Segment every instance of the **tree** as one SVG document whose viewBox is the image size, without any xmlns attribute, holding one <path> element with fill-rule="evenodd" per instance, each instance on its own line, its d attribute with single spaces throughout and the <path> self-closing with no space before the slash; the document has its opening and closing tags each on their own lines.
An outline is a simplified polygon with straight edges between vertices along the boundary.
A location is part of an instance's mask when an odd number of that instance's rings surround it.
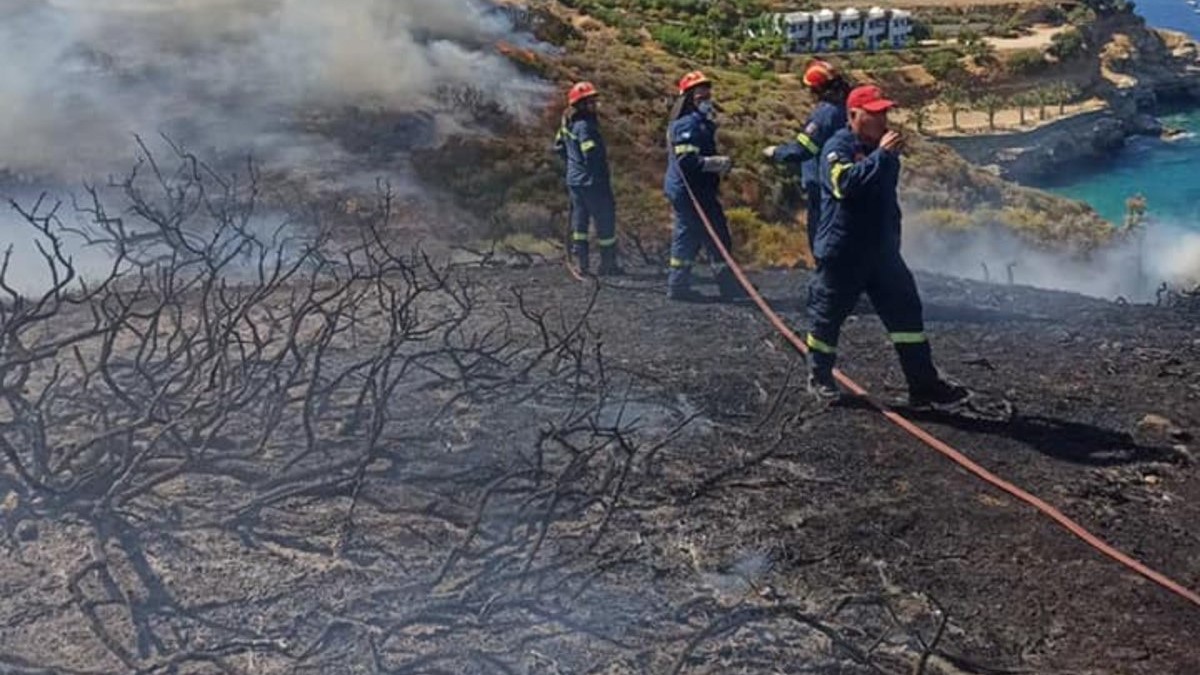
<svg viewBox="0 0 1200 675">
<path fill-rule="evenodd" d="M 951 116 L 952 130 L 959 131 L 958 117 L 959 113 L 963 111 L 966 101 L 966 97 L 965 93 L 961 88 L 952 85 L 946 87 L 941 94 L 941 100 L 948 110 Z"/>
<path fill-rule="evenodd" d="M 922 105 L 912 109 L 909 118 L 915 126 L 917 132 L 923 134 L 931 116 L 931 112 L 928 106 Z"/>
<path fill-rule="evenodd" d="M 1060 60 L 1067 60 L 1083 52 L 1085 46 L 1083 34 L 1073 26 L 1051 36 L 1051 44 L 1047 51 Z"/>
<path fill-rule="evenodd" d="M 1009 72 L 1020 75 L 1029 75 L 1037 73 L 1045 67 L 1046 63 L 1045 57 L 1041 50 L 1037 49 L 1020 49 L 1009 54 L 1006 60 L 1006 65 Z"/>
<path fill-rule="evenodd" d="M 931 75 L 940 80 L 945 80 L 952 73 L 960 68 L 959 59 L 958 54 L 953 51 L 945 49 L 935 51 L 931 52 L 924 56 L 922 63 L 924 67 Z"/>
<path fill-rule="evenodd" d="M 1125 202 L 1125 214 L 1124 225 L 1126 230 L 1132 230 L 1138 227 L 1144 219 L 1147 208 L 1147 201 L 1145 197 L 1138 193 L 1127 198 Z"/>
<path fill-rule="evenodd" d="M 1011 98 L 1012 104 L 1017 107 L 1019 114 L 1019 122 L 1020 126 L 1024 126 L 1027 122 L 1026 117 L 1026 109 L 1036 103 L 1029 92 L 1019 92 Z"/>
<path fill-rule="evenodd" d="M 1040 121 L 1044 121 L 1046 118 L 1046 107 L 1052 102 L 1052 98 L 1049 92 L 1045 89 L 1039 89 L 1034 91 L 1033 96 L 1038 108 L 1038 117 Z"/>
<path fill-rule="evenodd" d="M 964 48 L 964 52 L 979 65 L 989 64 L 996 60 L 996 47 L 990 42 L 980 39 L 969 44 Z"/>
<path fill-rule="evenodd" d="M 1078 93 L 1076 88 L 1068 82 L 1059 82 L 1051 87 L 1050 92 L 1053 98 L 1053 102 L 1058 105 L 1060 116 L 1065 115 L 1065 107 Z"/>
<path fill-rule="evenodd" d="M 996 131 L 995 118 L 998 111 L 1003 107 L 1004 101 L 999 96 L 992 94 L 988 94 L 978 99 L 978 104 L 981 110 L 987 115 L 989 130 L 993 132 Z"/>
</svg>

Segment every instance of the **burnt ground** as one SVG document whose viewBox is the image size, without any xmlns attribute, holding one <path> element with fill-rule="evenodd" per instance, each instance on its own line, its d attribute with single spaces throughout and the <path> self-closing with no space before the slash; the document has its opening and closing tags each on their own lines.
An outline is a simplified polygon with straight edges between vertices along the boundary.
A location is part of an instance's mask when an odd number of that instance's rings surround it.
<svg viewBox="0 0 1200 675">
<path fill-rule="evenodd" d="M 42 428 L 8 397 L 3 419 L 7 457 L 0 475 L 6 545 L 0 557 L 0 672 L 795 673 L 1200 673 L 1200 652 L 1192 644 L 1200 610 L 1096 554 L 1029 508 L 984 485 L 860 405 L 817 408 L 804 393 L 801 361 L 750 307 L 668 304 L 659 272 L 645 269 L 605 286 L 573 283 L 557 265 L 460 268 L 432 278 L 414 261 L 384 274 L 399 288 L 420 287 L 412 302 L 381 302 L 376 288 L 357 295 L 346 330 L 282 329 L 294 348 L 228 356 L 199 380 L 140 399 L 136 373 L 190 372 L 207 358 L 166 349 L 153 359 L 135 351 L 146 326 L 125 315 L 109 329 L 118 359 L 97 342 L 55 357 L 65 376 L 37 367 L 24 384 L 27 399 L 44 406 Z M 1190 444 L 1200 422 L 1200 341 L 1194 312 L 1108 303 L 1072 295 L 922 276 L 920 280 L 938 363 L 955 377 L 1018 407 L 1010 423 L 927 416 L 922 424 L 985 466 L 1050 501 L 1100 536 L 1192 588 L 1200 587 L 1200 486 Z M 900 396 L 899 373 L 881 326 L 865 304 L 844 332 L 844 368 L 883 399 Z M 764 272 L 753 277 L 776 307 L 799 323 L 804 273 Z M 246 321 L 279 326 L 276 295 L 247 299 Z M 86 306 L 64 308 L 38 340 L 86 322 Z M 297 304 L 296 294 L 277 302 L 311 318 L 326 300 Z M 314 368 L 308 345 L 324 360 L 313 378 L 283 376 Z M 207 306 L 211 299 L 187 291 L 177 306 Z M 169 416 L 150 414 L 177 395 Z"/>
</svg>

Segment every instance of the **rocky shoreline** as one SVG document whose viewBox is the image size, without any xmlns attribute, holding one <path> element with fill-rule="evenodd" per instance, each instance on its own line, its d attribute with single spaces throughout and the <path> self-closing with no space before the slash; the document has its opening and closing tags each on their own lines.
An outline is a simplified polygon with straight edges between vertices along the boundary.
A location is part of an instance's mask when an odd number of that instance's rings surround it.
<svg viewBox="0 0 1200 675">
<path fill-rule="evenodd" d="M 1074 115 L 1024 132 L 940 138 L 936 140 L 953 148 L 966 159 L 1005 178 L 1019 182 L 1034 182 L 1065 168 L 1112 157 L 1132 136 L 1153 136 L 1168 140 L 1181 134 L 1181 130 L 1165 128 L 1157 116 L 1165 111 L 1200 107 L 1200 47 L 1185 34 L 1146 27 L 1141 17 L 1126 16 L 1099 23 L 1091 28 L 1090 38 L 1103 46 L 1099 53 L 1094 91 L 1107 102 L 1108 108 Z"/>
</svg>

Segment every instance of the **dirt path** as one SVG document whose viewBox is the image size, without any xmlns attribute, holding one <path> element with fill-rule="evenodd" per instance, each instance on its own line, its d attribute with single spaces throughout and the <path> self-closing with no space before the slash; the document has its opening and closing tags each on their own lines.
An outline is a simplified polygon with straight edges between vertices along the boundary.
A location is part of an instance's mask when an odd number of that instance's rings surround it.
<svg viewBox="0 0 1200 675">
<path fill-rule="evenodd" d="M 985 37 L 984 40 L 1000 52 L 1033 49 L 1044 49 L 1050 46 L 1054 36 L 1071 28 L 1066 25 L 1060 26 L 1036 25 L 1031 27 L 1032 33 L 1015 38 Z"/>
<path fill-rule="evenodd" d="M 990 126 L 986 112 L 972 109 L 960 111 L 958 115 L 958 130 L 953 129 L 951 113 L 943 104 L 937 104 L 929 109 L 929 119 L 924 128 L 927 134 L 944 137 L 953 136 L 998 133 L 1014 133 L 1025 132 L 1078 115 L 1106 109 L 1107 105 L 1102 99 L 1090 99 L 1064 106 L 1061 113 L 1058 104 L 1044 105 L 1045 119 L 1040 119 L 1039 106 L 1029 106 L 1025 109 L 1023 125 L 1020 109 L 1013 107 L 1007 107 L 997 111 L 994 119 L 995 129 Z M 904 110 L 900 108 L 898 116 L 901 120 L 907 119 Z"/>
</svg>

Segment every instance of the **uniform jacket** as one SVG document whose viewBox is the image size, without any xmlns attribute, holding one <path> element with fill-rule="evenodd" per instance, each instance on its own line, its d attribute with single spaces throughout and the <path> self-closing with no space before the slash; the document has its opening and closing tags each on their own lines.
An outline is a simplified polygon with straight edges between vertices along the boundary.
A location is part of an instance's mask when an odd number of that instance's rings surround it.
<svg viewBox="0 0 1200 675">
<path fill-rule="evenodd" d="M 899 154 L 863 144 L 847 127 L 833 134 L 823 147 L 819 165 L 821 184 L 821 216 L 814 240 L 814 254 L 820 260 L 833 261 L 862 258 L 866 256 L 900 252 L 901 218 L 897 189 L 901 164 Z"/>
<path fill-rule="evenodd" d="M 555 147 L 560 156 L 566 161 L 566 181 L 568 186 L 576 187 L 585 186 L 607 186 L 610 182 L 610 176 L 605 143 L 601 134 L 597 118 L 593 115 L 580 116 L 561 127 L 555 139 Z"/>
<path fill-rule="evenodd" d="M 808 119 L 804 128 L 793 141 L 778 147 L 774 154 L 774 161 L 784 163 L 800 165 L 802 183 L 810 193 L 810 199 L 819 199 L 819 168 L 821 149 L 826 141 L 847 125 L 847 115 L 844 106 L 821 100 L 813 110 Z"/>
<path fill-rule="evenodd" d="M 668 167 L 664 181 L 664 190 L 669 198 L 677 198 L 687 194 L 684 182 L 685 177 L 699 199 L 715 198 L 719 190 L 720 178 L 717 173 L 706 173 L 701 170 L 701 158 L 717 155 L 716 138 L 717 123 L 698 111 L 692 111 L 673 121 L 669 129 Z"/>
</svg>

